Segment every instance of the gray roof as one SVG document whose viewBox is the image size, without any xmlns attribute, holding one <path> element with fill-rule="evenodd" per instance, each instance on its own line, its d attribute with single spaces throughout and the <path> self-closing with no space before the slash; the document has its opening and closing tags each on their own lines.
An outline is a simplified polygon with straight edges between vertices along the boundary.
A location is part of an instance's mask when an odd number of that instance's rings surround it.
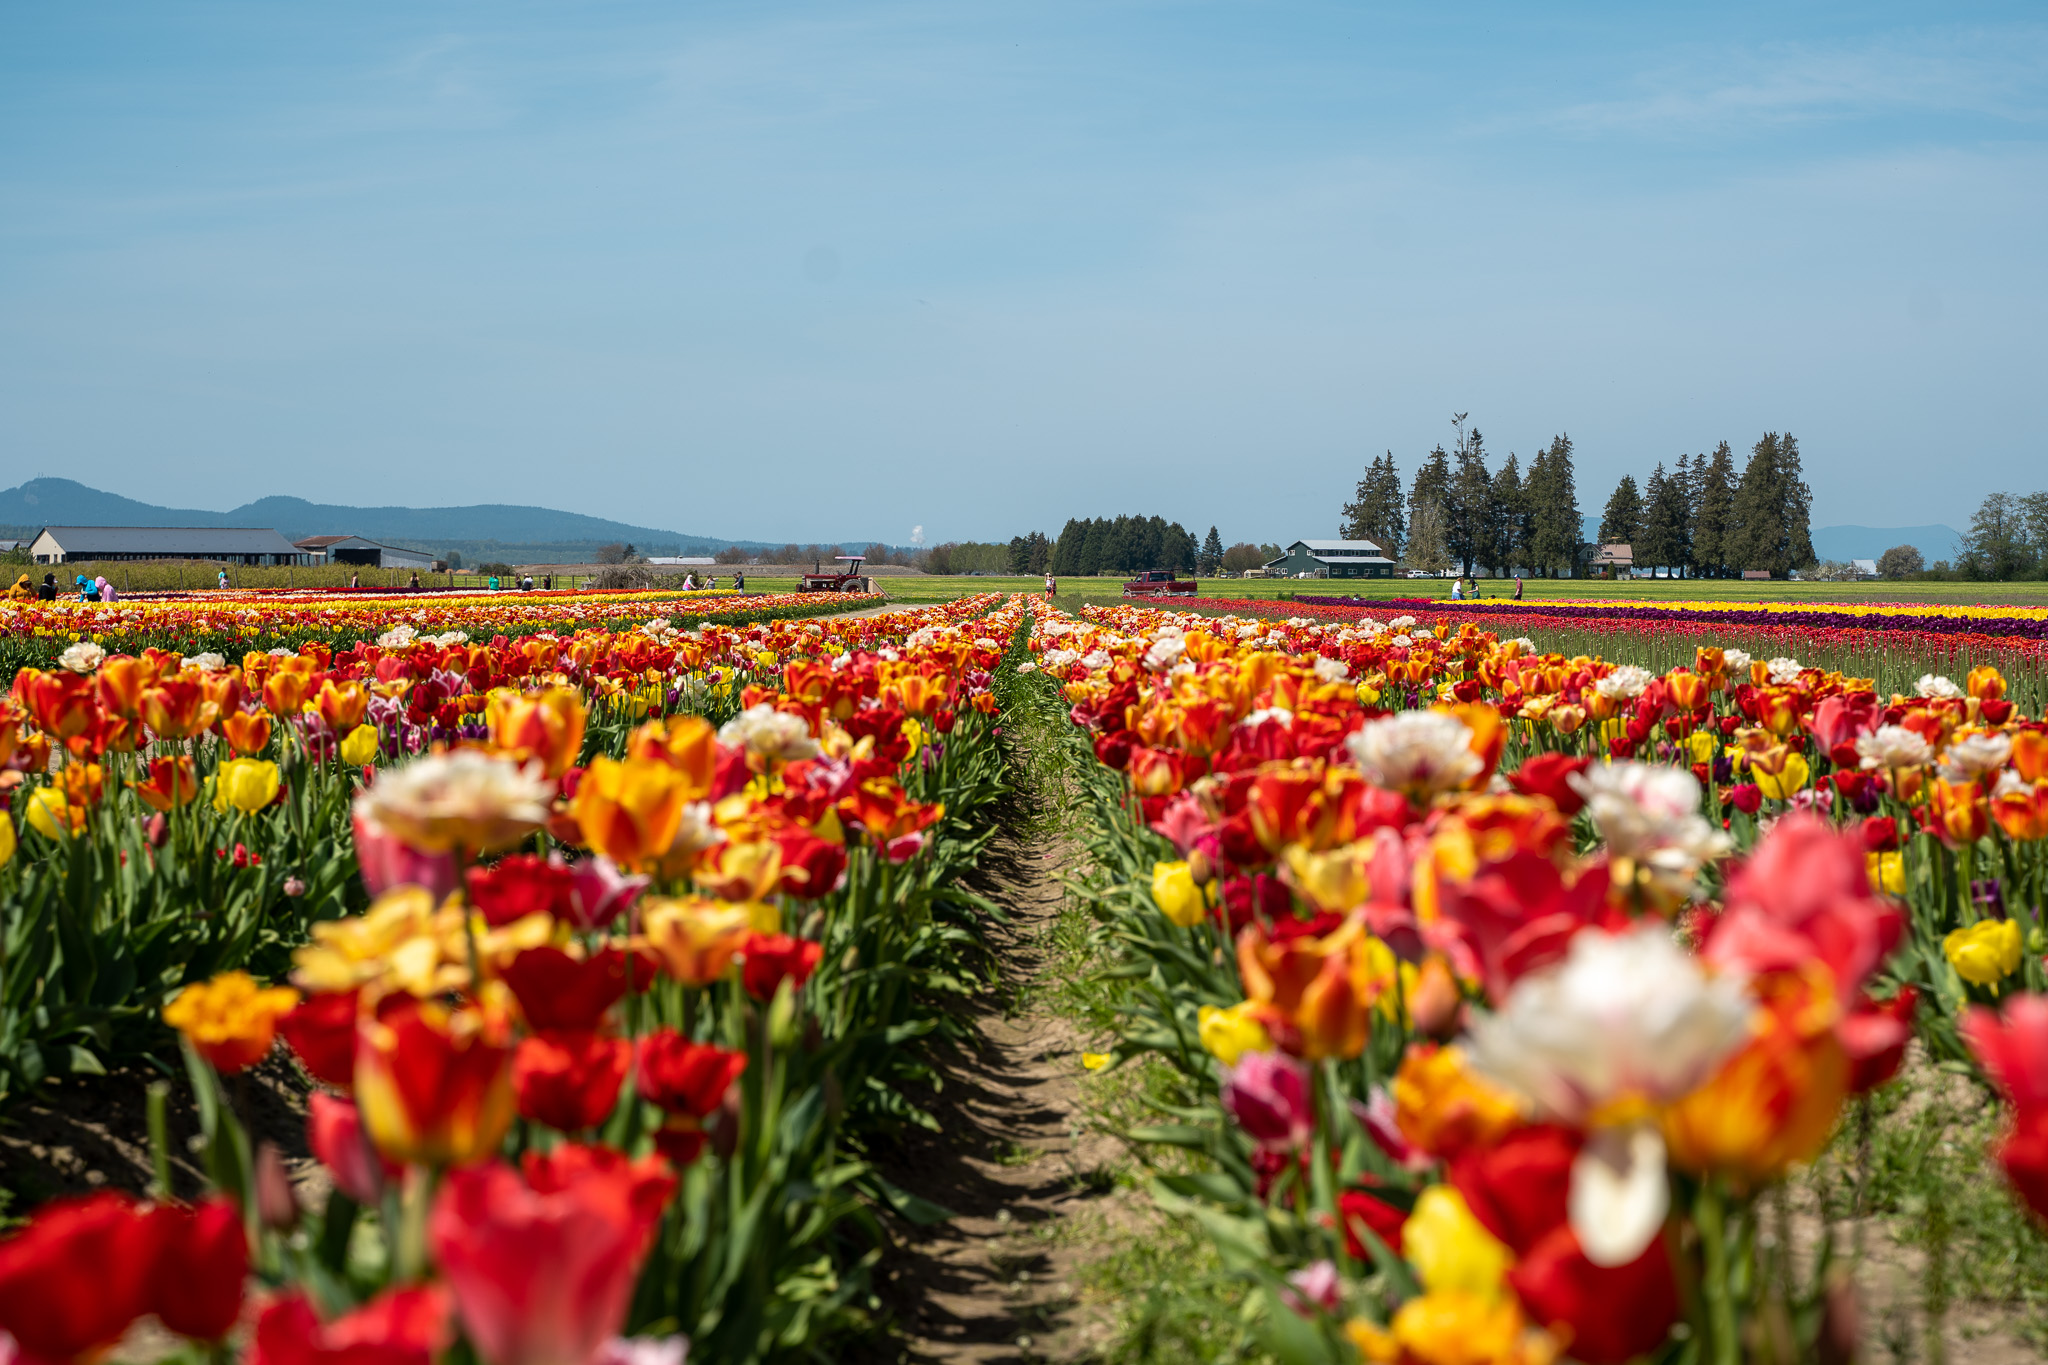
<svg viewBox="0 0 2048 1365">
<path fill-rule="evenodd" d="M 65 554 L 169 554 L 296 555 L 301 552 L 275 529 L 237 528 L 45 526 L 37 538 L 47 534 Z"/>
<path fill-rule="evenodd" d="M 1382 546 L 1368 540 L 1313 540 L 1305 539 L 1293 542 L 1288 548 L 1292 549 L 1294 545 L 1305 546 L 1313 555 L 1336 554 L 1350 556 L 1375 556 L 1381 554 Z"/>
</svg>

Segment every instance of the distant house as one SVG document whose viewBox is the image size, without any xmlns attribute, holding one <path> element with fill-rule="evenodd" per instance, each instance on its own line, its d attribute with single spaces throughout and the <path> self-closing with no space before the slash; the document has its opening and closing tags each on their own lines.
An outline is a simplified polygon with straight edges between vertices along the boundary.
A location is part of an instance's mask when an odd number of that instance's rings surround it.
<svg viewBox="0 0 2048 1365">
<path fill-rule="evenodd" d="M 1879 571 L 1875 560 L 1868 558 L 1857 558 L 1849 561 L 1858 578 L 1873 579 L 1879 577 Z"/>
<path fill-rule="evenodd" d="M 651 566 L 684 566 L 707 567 L 716 565 L 716 559 L 709 557 L 692 557 L 656 556 L 645 560 Z"/>
<path fill-rule="evenodd" d="M 52 565 L 92 561 L 203 560 L 254 566 L 308 564 L 308 556 L 274 529 L 236 528 L 88 527 L 45 526 L 29 545 L 35 563 Z"/>
<path fill-rule="evenodd" d="M 1296 540 L 1283 555 L 1263 566 L 1269 575 L 1292 577 L 1304 574 L 1332 578 L 1393 577 L 1394 561 L 1383 556 L 1380 545 L 1366 540 Z"/>
<path fill-rule="evenodd" d="M 308 562 L 319 564 L 348 564 L 372 567 L 410 569 L 432 569 L 437 562 L 436 557 L 428 553 L 386 545 L 352 535 L 323 535 L 304 538 L 294 543 L 297 548 L 311 557 Z"/>
<path fill-rule="evenodd" d="M 1634 564 L 1632 544 L 1601 544 L 1589 563 L 1589 570 L 1596 572 L 1609 568 L 1622 573 L 1632 571 Z"/>
</svg>

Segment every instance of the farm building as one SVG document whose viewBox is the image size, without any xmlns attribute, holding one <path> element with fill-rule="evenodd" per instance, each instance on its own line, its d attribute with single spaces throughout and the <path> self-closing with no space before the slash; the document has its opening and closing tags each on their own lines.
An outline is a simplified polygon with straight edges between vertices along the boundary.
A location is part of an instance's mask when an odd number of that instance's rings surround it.
<svg viewBox="0 0 2048 1365">
<path fill-rule="evenodd" d="M 353 535 L 323 535 L 302 539 L 295 543 L 298 549 L 312 557 L 309 562 L 317 564 L 350 564 L 368 567 L 430 569 L 437 563 L 436 557 L 425 552 L 389 546 Z"/>
<path fill-rule="evenodd" d="M 1631 543 L 1601 544 L 1590 561 L 1589 568 L 1595 572 L 1610 568 L 1620 573 L 1629 573 L 1634 567 L 1633 549 Z"/>
<path fill-rule="evenodd" d="M 30 544 L 31 558 L 40 565 L 98 561 L 197 560 L 239 564 L 249 566 L 310 564 L 307 555 L 274 529 L 163 527 L 70 527 L 45 526 Z"/>
<path fill-rule="evenodd" d="M 1292 577 L 1305 574 L 1332 578 L 1393 577 L 1394 562 L 1383 555 L 1378 544 L 1365 540 L 1296 540 L 1283 555 L 1264 566 L 1268 574 Z"/>
</svg>

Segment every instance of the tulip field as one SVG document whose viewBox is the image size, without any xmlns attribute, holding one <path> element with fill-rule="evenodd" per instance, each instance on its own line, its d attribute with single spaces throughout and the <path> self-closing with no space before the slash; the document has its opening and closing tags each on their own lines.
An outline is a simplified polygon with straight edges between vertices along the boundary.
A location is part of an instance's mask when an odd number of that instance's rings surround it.
<svg viewBox="0 0 2048 1365">
<path fill-rule="evenodd" d="M 1117 1134 L 1147 1164 L 1150 1206 L 1197 1229 L 1237 1293 L 1215 1358 L 1406 1365 L 1849 1360 L 1878 1352 L 1854 1276 L 1878 1171 L 1871 1117 L 1932 1075 L 2001 1106 L 1985 1169 L 2018 1225 L 2048 1208 L 2048 725 L 2041 669 L 2048 610 L 1854 605 L 1203 602 L 1198 612 L 987 594 L 875 615 L 865 599 L 583 592 L 362 599 L 254 594 L 0 608 L 12 679 L 0 722 L 0 1125 L 56 1082 L 149 1066 L 151 1182 L 17 1205 L 0 1245 L 0 1355 L 47 1365 L 102 1358 L 243 1359 L 263 1365 L 623 1365 L 896 1358 L 879 1282 L 904 1238 L 949 1216 L 876 1158 L 896 1133 L 930 1127 L 945 1056 L 994 978 L 988 932 L 1002 911 L 968 886 L 1019 783 L 1021 731 L 1073 779 L 1091 970 L 1110 1004 L 1075 1072 L 1163 1076 L 1146 1120 Z M 294 1170 L 250 1117 L 250 1072 L 290 1074 L 314 1165 Z M 1920 1311 L 1936 1353 L 1945 1303 L 1931 1287 Z M 171 1108 L 194 1115 L 194 1143 L 169 1141 Z"/>
</svg>

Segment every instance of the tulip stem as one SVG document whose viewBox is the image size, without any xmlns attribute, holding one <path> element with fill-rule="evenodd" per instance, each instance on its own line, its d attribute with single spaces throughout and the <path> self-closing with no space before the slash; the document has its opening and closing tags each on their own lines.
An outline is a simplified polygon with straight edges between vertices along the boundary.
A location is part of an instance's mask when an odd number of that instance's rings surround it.
<svg viewBox="0 0 2048 1365">
<path fill-rule="evenodd" d="M 1710 1178 L 1702 1183 L 1695 1209 L 1695 1221 L 1700 1234 L 1703 1264 L 1702 1287 L 1708 1316 L 1706 1348 L 1702 1356 L 1707 1365 L 1739 1365 L 1741 1357 L 1734 1302 L 1731 1293 L 1725 1210 L 1719 1186 Z"/>
</svg>

